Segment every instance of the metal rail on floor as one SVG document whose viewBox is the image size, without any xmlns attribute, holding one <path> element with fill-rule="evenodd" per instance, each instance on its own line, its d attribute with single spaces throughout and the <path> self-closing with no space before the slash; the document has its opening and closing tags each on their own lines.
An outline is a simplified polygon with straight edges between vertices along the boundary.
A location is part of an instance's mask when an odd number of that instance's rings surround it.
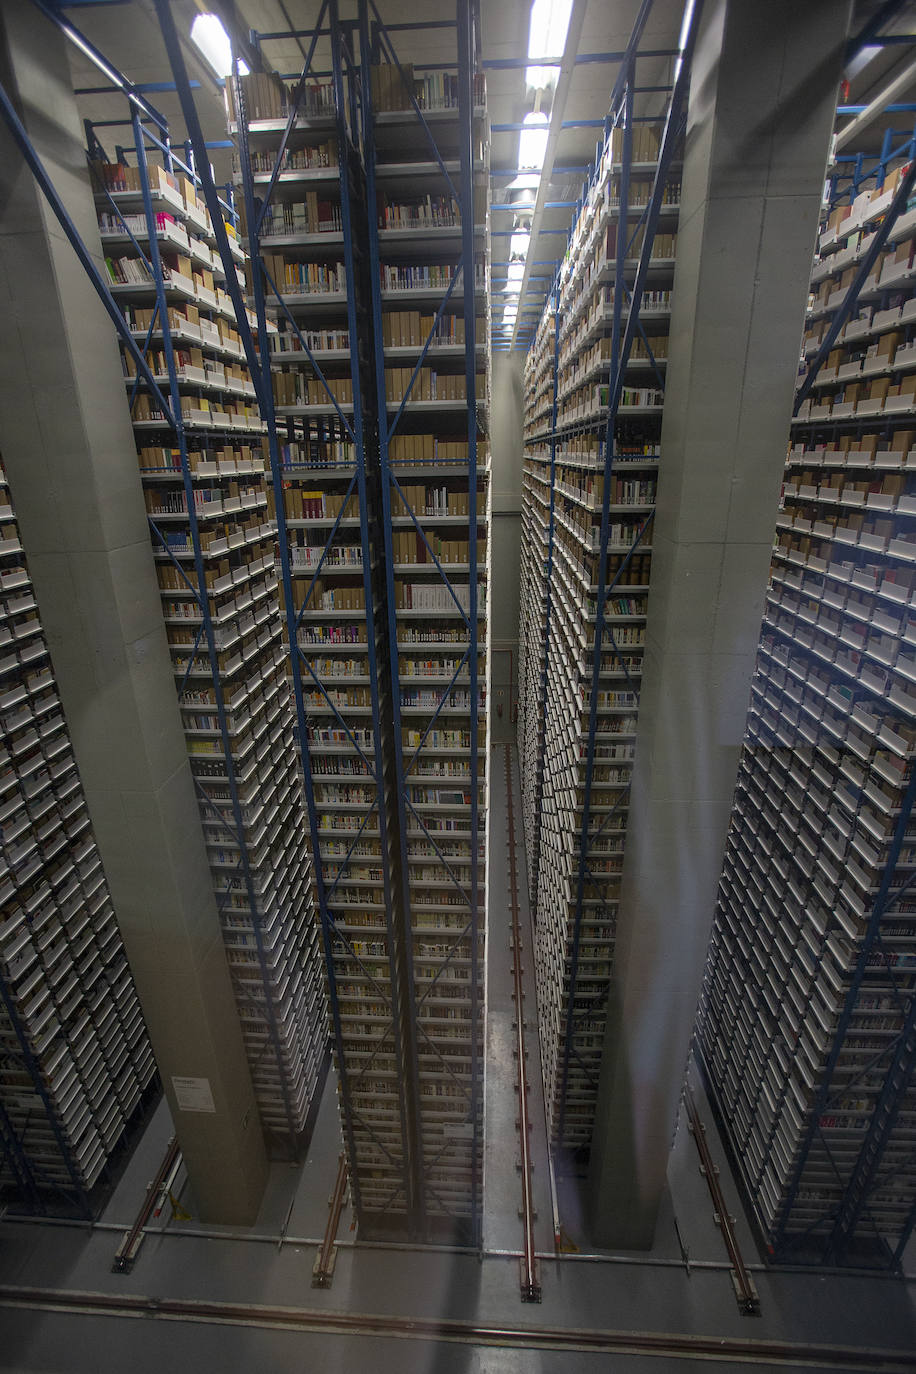
<svg viewBox="0 0 916 1374">
<path fill-rule="evenodd" d="M 127 1295 L 0 1285 L 0 1308 L 119 1318 L 125 1317 L 335 1335 L 456 1344 L 472 1346 L 663 1357 L 709 1362 L 718 1366 L 725 1361 L 757 1369 L 768 1366 L 860 1371 L 864 1374 L 909 1374 L 916 1369 L 916 1354 L 912 1351 L 780 1340 L 555 1326 L 528 1326 L 382 1314 L 330 1312 L 287 1307 Z"/>
<path fill-rule="evenodd" d="M 744 1261 L 737 1239 L 721 1185 L 718 1166 L 713 1161 L 706 1136 L 706 1128 L 699 1115 L 689 1084 L 685 1084 L 683 1098 L 690 1132 L 693 1136 L 700 1160 L 700 1169 L 706 1180 L 714 1210 L 714 1219 L 721 1232 L 731 1265 L 731 1275 L 739 1308 L 744 1315 L 760 1315 L 760 1298 L 752 1277 Z"/>
<path fill-rule="evenodd" d="M 523 1251 L 520 1261 L 520 1289 L 522 1302 L 541 1302 L 540 1265 L 535 1253 L 534 1224 L 536 1213 L 533 1201 L 531 1182 L 532 1167 L 530 1145 L 531 1124 L 529 1120 L 526 1055 L 521 927 L 519 917 L 518 882 L 510 746 L 505 745 L 505 767 L 507 798 L 507 840 L 509 871 L 508 887 L 511 918 L 510 946 L 512 954 L 515 1012 L 518 1105 L 517 1127 L 520 1145 L 519 1164 L 522 1192 L 520 1212 L 523 1228 Z"/>
<path fill-rule="evenodd" d="M 348 1173 L 345 1153 L 339 1155 L 338 1170 L 333 1193 L 329 1201 L 329 1216 L 321 1246 L 313 1267 L 312 1276 L 312 1288 L 329 1288 L 332 1283 L 337 1254 L 336 1238 L 348 1187 Z"/>
<path fill-rule="evenodd" d="M 151 1218 L 158 1213 L 164 1200 L 169 1194 L 182 1161 L 177 1137 L 173 1135 L 169 1141 L 163 1158 L 153 1179 L 148 1183 L 144 1199 L 133 1225 L 125 1234 L 112 1262 L 111 1273 L 129 1274 L 132 1270 L 147 1233 L 146 1229 Z"/>
</svg>

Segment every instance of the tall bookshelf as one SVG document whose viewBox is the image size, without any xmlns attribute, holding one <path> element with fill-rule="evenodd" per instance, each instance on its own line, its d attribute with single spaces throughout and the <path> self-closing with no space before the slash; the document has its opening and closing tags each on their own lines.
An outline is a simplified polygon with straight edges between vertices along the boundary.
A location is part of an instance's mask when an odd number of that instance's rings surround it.
<svg viewBox="0 0 916 1374">
<path fill-rule="evenodd" d="M 93 834 L 19 533 L 10 488 L 0 469 L 0 904 L 0 1200 L 41 1212 L 63 1205 L 91 1217 L 91 1193 L 155 1077 L 155 1065 Z"/>
<path fill-rule="evenodd" d="M 590 1146 L 613 962 L 620 877 L 624 858 L 652 558 L 651 533 L 659 466 L 660 436 L 680 189 L 671 129 L 633 120 L 633 96 L 624 89 L 580 203 L 563 263 L 526 360 L 525 453 L 523 471 L 520 748 L 526 831 L 536 924 L 536 972 L 542 1059 L 550 1136 L 564 1169 L 582 1163 Z"/>
<path fill-rule="evenodd" d="M 473 1240 L 479 1233 L 480 1193 L 484 901 L 487 456 L 478 418 L 485 411 L 486 170 L 482 160 L 482 89 L 473 86 L 469 7 L 458 5 L 451 63 L 420 76 L 397 58 L 384 24 L 361 5 L 358 32 L 343 28 L 331 3 L 325 43 L 311 48 L 330 64 L 332 80 L 314 79 L 308 63 L 299 83 L 285 83 L 261 73 L 237 82 L 235 121 L 256 307 L 278 322 L 272 356 L 277 509 L 292 683 L 306 748 L 302 758 L 344 1138 L 354 1201 L 363 1235 L 399 1232 Z M 317 200 L 302 199 L 310 180 Z"/>
<path fill-rule="evenodd" d="M 390 38 L 383 44 L 374 78 L 373 118 L 365 140 L 370 199 L 377 204 L 369 238 L 379 270 L 373 281 L 376 368 L 394 714 L 395 789 L 401 845 L 401 876 L 411 983 L 418 1092 L 416 1127 L 428 1216 L 440 1227 L 452 1223 L 472 1241 L 479 1241 L 481 1179 L 486 783 L 488 456 L 486 442 L 487 145 L 482 78 L 475 77 L 471 9 L 458 4 L 457 71 L 446 68 L 415 77 L 399 68 Z"/>
<path fill-rule="evenodd" d="M 113 163 L 91 158 L 102 239 L 113 294 L 121 304 L 146 366 L 123 350 L 125 378 L 180 709 L 230 974 L 262 1122 L 270 1138 L 295 1154 L 321 1081 L 326 1044 L 318 946 L 313 922 L 309 854 L 303 840 L 303 811 L 298 770 L 288 745 L 292 729 L 275 562 L 275 525 L 270 508 L 264 422 L 260 416 L 213 230 L 193 169 L 135 117 L 133 154 Z M 239 274 L 245 261 L 230 203 L 222 209 Z"/>
<path fill-rule="evenodd" d="M 916 533 L 916 367 L 912 131 L 888 137 L 880 159 L 854 157 L 851 181 L 840 159 L 820 234 L 765 612 L 698 1028 L 707 1074 L 749 1202 L 772 1255 L 784 1260 L 898 1266 L 916 1215 L 916 1177 L 911 1169 L 916 1115 L 916 969 L 913 916 L 916 672 L 912 646 Z"/>
</svg>

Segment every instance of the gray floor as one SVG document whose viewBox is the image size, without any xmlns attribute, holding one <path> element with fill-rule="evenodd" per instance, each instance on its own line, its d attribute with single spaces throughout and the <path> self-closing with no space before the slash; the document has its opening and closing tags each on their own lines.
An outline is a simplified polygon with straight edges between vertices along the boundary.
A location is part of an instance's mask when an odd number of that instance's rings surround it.
<svg viewBox="0 0 916 1374">
<path fill-rule="evenodd" d="M 620 1350 L 625 1333 L 654 1332 L 723 1338 L 827 1343 L 898 1350 L 916 1368 L 916 1316 L 913 1284 L 871 1277 L 756 1272 L 763 1312 L 758 1319 L 740 1316 L 692 1139 L 680 1122 L 669 1168 L 670 1189 L 652 1253 L 593 1257 L 585 1253 L 542 1262 L 543 1302 L 535 1306 L 519 1302 L 517 1251 L 520 1238 L 509 955 L 507 935 L 504 755 L 499 748 L 492 759 L 491 863 L 486 1110 L 484 1255 L 434 1253 L 361 1246 L 345 1213 L 334 1283 L 328 1291 L 309 1286 L 318 1241 L 323 1233 L 340 1147 L 332 1079 L 325 1094 L 307 1159 L 300 1168 L 275 1164 L 257 1226 L 240 1238 L 221 1228 L 200 1228 L 186 1187 L 179 1196 L 188 1221 L 162 1215 L 129 1277 L 110 1273 L 112 1257 L 172 1134 L 168 1113 L 159 1109 L 102 1217 L 94 1229 L 7 1220 L 0 1224 L 0 1302 L 7 1286 L 245 1304 L 262 1325 L 238 1327 L 219 1321 L 80 1315 L 0 1306 L 0 1370 L 26 1372 L 164 1374 L 173 1371 L 327 1371 L 331 1374 L 581 1374 L 598 1368 L 644 1374 L 841 1367 L 800 1357 L 778 1362 L 757 1354 L 747 1360 L 669 1353 L 649 1356 Z M 435 1341 L 416 1329 L 400 1337 L 335 1330 L 287 1331 L 269 1329 L 257 1306 L 284 1307 L 334 1318 L 335 1314 L 443 1318 L 533 1332 L 530 1348 L 503 1348 L 497 1336 Z M 529 951 L 526 969 L 538 1245 L 550 1254 L 553 1225 L 546 1162 L 546 1141 L 533 1022 L 534 1004 Z M 573 1334 L 582 1329 L 621 1333 L 613 1354 L 537 1348 L 535 1331 L 548 1326 Z M 699 1084 L 693 1086 L 748 1261 L 760 1263 Z M 563 1227 L 585 1249 L 583 1219 L 567 1206 Z M 879 1369 L 878 1354 L 865 1356 L 862 1369 Z"/>
</svg>

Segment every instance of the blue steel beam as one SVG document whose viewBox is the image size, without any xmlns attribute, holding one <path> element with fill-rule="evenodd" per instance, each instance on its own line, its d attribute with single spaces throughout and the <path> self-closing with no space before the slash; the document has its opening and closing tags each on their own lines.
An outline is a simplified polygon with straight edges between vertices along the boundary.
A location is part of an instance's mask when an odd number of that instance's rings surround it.
<svg viewBox="0 0 916 1374">
<path fill-rule="evenodd" d="M 308 729 L 298 645 L 294 586 L 291 571 L 283 492 L 283 482 L 270 371 L 270 352 L 267 334 L 264 281 L 254 199 L 254 187 L 244 93 L 240 80 L 233 80 L 238 116 L 238 139 L 246 219 L 249 229 L 249 258 L 261 356 L 254 357 L 255 347 L 242 301 L 239 324 L 252 376 L 257 379 L 256 386 L 261 412 L 268 424 L 268 446 L 278 531 L 278 543 L 286 625 L 305 804 L 308 820 L 323 950 L 341 1090 L 342 1123 L 350 1160 L 356 1161 L 354 1124 L 336 985 L 336 969 L 333 957 L 334 929 L 328 912 L 321 860 L 320 839 L 311 770 L 308 755 Z M 362 1201 L 355 1163 L 350 1182 L 357 1212 Z"/>
<path fill-rule="evenodd" d="M 906 4 L 906 0 L 885 0 L 885 2 L 850 40 L 847 45 L 846 56 L 847 65 L 863 48 L 870 46 L 879 46 L 886 41 L 878 36 L 885 25 L 893 19 Z"/>
<path fill-rule="evenodd" d="M 629 43 L 627 49 L 620 51 L 581 53 L 577 54 L 575 60 L 576 65 L 596 64 L 627 64 L 635 58 L 647 59 L 652 58 L 676 58 L 679 54 L 679 49 L 661 49 L 631 50 Z M 527 57 L 494 59 L 484 60 L 481 64 L 484 70 L 508 70 L 532 67 L 560 66 L 563 60 L 562 55 L 554 57 L 543 57 L 536 60 Z"/>
<path fill-rule="evenodd" d="M 853 1170 L 848 1179 L 827 1247 L 827 1256 L 836 1256 L 841 1262 L 848 1254 L 863 1212 L 867 1210 L 869 1196 L 887 1182 L 880 1174 L 882 1161 L 900 1115 L 916 1066 L 916 996 L 911 996 L 894 1056 L 885 1078 L 882 1090 L 875 1107 L 870 1125 Z"/>
<path fill-rule="evenodd" d="M 559 341 L 560 324 L 559 291 L 555 284 L 553 297 L 554 333 L 550 434 L 549 501 L 547 540 L 547 555 L 545 569 L 545 610 L 543 642 L 537 650 L 541 655 L 537 697 L 535 707 L 537 713 L 536 748 L 537 770 L 534 793 L 535 798 L 534 815 L 539 817 L 543 794 L 546 699 L 549 659 L 552 605 L 556 494 L 556 477 L 558 393 Z M 532 910 L 536 909 L 540 860 L 540 841 L 539 836 L 530 859 L 529 887 Z"/>
<path fill-rule="evenodd" d="M 145 97 L 140 89 L 132 83 L 117 70 L 90 40 L 86 38 L 55 5 L 44 0 L 32 0 L 36 6 L 64 35 L 75 46 L 101 71 L 108 81 L 126 97 L 134 111 L 152 121 L 165 135 L 168 131 L 167 119 Z"/>
<path fill-rule="evenodd" d="M 209 665 L 234 824 L 239 846 L 241 872 L 249 907 L 265 1001 L 264 1007 L 269 1039 L 276 1059 L 292 1156 L 296 1157 L 298 1150 L 295 1116 L 284 1069 L 283 1054 L 269 982 L 268 968 L 255 886 L 245 835 L 245 827 L 219 662 L 219 649 L 210 609 L 205 566 L 181 404 L 181 395 L 158 241 L 156 213 L 153 204 L 148 171 L 145 134 L 139 113 L 134 110 L 133 119 L 135 145 L 157 302 L 172 408 L 172 427 L 179 454 L 197 584 L 197 596 L 204 627 Z M 216 221 L 222 226 L 222 214 L 217 205 Z M 169 37 L 164 26 L 163 33 L 168 49 Z"/>
<path fill-rule="evenodd" d="M 415 1013 L 416 997 L 411 940 L 409 873 L 402 728 L 398 666 L 397 624 L 391 499 L 392 479 L 389 456 L 391 434 L 388 426 L 380 276 L 380 249 L 377 215 L 373 212 L 377 201 L 374 114 L 372 105 L 369 61 L 361 61 L 362 138 L 366 172 L 366 191 L 373 350 L 375 374 L 385 575 L 386 611 L 395 783 L 395 824 L 400 870 L 400 939 L 407 1004 L 401 1060 L 408 1128 L 408 1187 L 405 1197 L 409 1229 L 414 1236 L 425 1237 L 427 1228 L 427 1201 L 423 1185 L 424 1159 L 420 1119 L 419 1064 Z M 359 0 L 360 52 L 367 55 L 371 50 L 368 0 Z M 433 138 L 426 125 L 427 139 Z"/>
<path fill-rule="evenodd" d="M 597 704 L 600 685 L 603 627 L 608 588 L 606 580 L 610 493 L 615 441 L 614 430 L 625 373 L 636 328 L 651 252 L 658 225 L 668 171 L 682 127 L 682 116 L 686 106 L 690 68 L 703 1 L 697 0 L 686 9 L 682 45 L 662 135 L 647 215 L 644 239 L 632 289 L 626 325 L 621 339 L 620 330 L 623 293 L 615 290 L 605 455 L 605 471 L 599 556 L 599 572 L 586 760 L 585 797 L 580 837 L 569 998 L 561 1084 L 558 1141 L 562 1144 L 568 1088 L 569 1064 L 572 1047 L 573 1016 L 591 822 L 591 792 L 594 773 L 597 721 Z M 627 215 L 629 166 L 631 159 L 631 127 L 629 121 L 624 126 L 624 151 L 622 156 L 619 223 L 624 223 Z M 618 234 L 616 280 L 623 282 L 626 248 L 625 235 Z M 632 93 L 629 86 L 624 94 L 626 115 L 632 113 Z M 621 74 L 622 79 L 632 81 L 632 71 Z"/>
<path fill-rule="evenodd" d="M 397 952 L 397 915 L 394 888 L 387 859 L 390 849 L 388 838 L 389 819 L 386 802 L 382 744 L 382 673 L 377 657 L 370 532 L 370 523 L 374 523 L 376 513 L 370 507 L 367 478 L 368 439 L 364 428 L 366 407 L 359 368 L 360 323 L 356 308 L 357 255 L 352 223 L 350 192 L 350 139 L 345 125 L 341 40 L 336 0 L 331 0 L 330 12 L 339 157 L 347 159 L 341 162 L 341 208 L 348 290 L 348 322 L 352 356 L 357 365 L 351 368 L 354 400 L 354 423 L 358 437 L 357 452 L 361 540 L 363 551 L 364 596 L 367 618 L 367 647 L 370 672 L 370 688 L 376 756 L 375 763 L 386 921 L 392 1036 L 396 1061 L 404 1063 L 404 1009 L 402 1005 Z M 407 1104 L 399 1097 L 399 1112 L 401 1136 L 401 1187 L 409 1206 L 411 1200 L 411 1127 Z M 375 224 L 374 199 L 367 195 L 368 219 Z"/>
<path fill-rule="evenodd" d="M 259 235 L 278 179 L 282 170 L 290 137 L 296 122 L 302 98 L 306 90 L 312 60 L 317 40 L 317 31 L 312 37 L 305 59 L 303 69 L 292 98 L 286 124 L 278 148 L 272 169 L 269 183 L 263 195 L 260 209 L 256 211 L 253 227 L 255 233 Z M 322 0 L 317 22 L 319 28 L 327 8 L 327 0 Z"/>
<path fill-rule="evenodd" d="M 808 368 L 804 379 L 796 394 L 793 416 L 797 416 L 801 405 L 808 396 L 822 365 L 835 343 L 841 329 L 853 311 L 865 282 L 885 244 L 898 217 L 906 207 L 910 195 L 916 182 L 916 161 L 913 161 L 899 184 L 891 205 L 873 237 L 869 246 L 819 348 Z"/>
<path fill-rule="evenodd" d="M 570 966 L 570 984 L 567 1000 L 557 1133 L 558 1148 L 563 1149 L 567 1101 L 573 1042 L 586 867 L 590 840 L 590 804 L 594 765 L 598 694 L 601 665 L 601 637 L 607 568 L 616 407 L 610 404 L 606 427 L 601 529 L 600 534 L 597 612 L 594 637 L 593 662 L 586 764 L 585 791 Z M 633 98 L 630 86 L 625 84 L 622 116 L 623 142 L 619 180 L 618 225 L 626 224 L 629 207 L 629 176 L 632 157 L 632 127 Z M 626 246 L 625 234 L 617 232 L 615 284 L 611 347 L 611 381 L 626 363 L 620 353 L 623 294 L 619 287 L 624 275 Z M 627 82 L 632 76 L 632 62 L 623 70 Z"/>
<path fill-rule="evenodd" d="M 474 259 L 474 174 L 473 141 L 475 36 L 473 31 L 474 15 L 470 0 L 457 0 L 458 43 L 460 159 L 462 174 L 460 207 L 462 226 L 462 258 L 464 293 L 465 373 L 468 422 L 469 595 L 470 645 L 469 651 L 470 717 L 471 879 L 470 883 L 471 1007 L 471 1100 L 472 1242 L 479 1250 L 482 1244 L 482 1223 L 478 1179 L 482 1150 L 482 1111 L 478 1041 L 480 1013 L 479 978 L 479 899 L 478 848 L 479 827 L 478 748 L 479 702 L 478 677 L 477 465 L 475 264 Z"/>
<path fill-rule="evenodd" d="M 42 1213 L 45 1209 L 44 1201 L 27 1155 L 23 1147 L 1 1099 L 0 1102 L 0 1161 L 5 1160 L 6 1165 L 13 1177 L 20 1196 L 33 1213 Z"/>
<path fill-rule="evenodd" d="M 907 785 L 881 881 L 858 954 L 854 973 L 848 989 L 789 1186 L 774 1241 L 774 1250 L 778 1257 L 792 1248 L 793 1237 L 788 1234 L 787 1225 L 800 1188 L 805 1167 L 815 1140 L 820 1133 L 820 1121 L 831 1095 L 833 1079 L 856 1008 L 860 990 L 870 970 L 870 958 L 880 935 L 881 923 L 894 899 L 892 890 L 895 872 L 916 802 L 916 767 L 911 763 Z M 836 1245 L 845 1247 L 861 1207 L 873 1169 L 880 1161 L 880 1153 L 873 1162 L 871 1142 L 882 1148 L 888 1125 L 876 1109 L 838 1210 Z M 900 1063 L 902 1056 L 913 1056 L 913 1016 L 916 1003 L 915 997 L 904 1024 L 894 1063 Z M 893 1112 L 893 1103 L 889 1101 L 886 1106 Z"/>
<path fill-rule="evenodd" d="M 107 283 L 101 275 L 94 259 L 82 239 L 43 165 L 38 157 L 5 89 L 0 84 L 0 112 L 41 190 L 55 215 L 133 362 L 146 381 L 165 414 L 170 415 L 171 409 L 149 368 L 146 360 L 129 330 L 123 315 Z"/>
<path fill-rule="evenodd" d="M 44 1107 L 46 1118 L 73 1186 L 73 1191 L 83 1216 L 88 1220 L 92 1220 L 92 1208 L 85 1186 L 78 1172 L 69 1143 L 63 1132 L 57 1113 L 48 1095 L 40 1065 L 35 1056 L 11 995 L 4 979 L 0 976 L 0 998 L 12 1027 L 19 1046 L 19 1055 L 34 1088 Z M 18 1167 L 34 1184 L 34 1174 L 30 1164 L 20 1147 L 16 1155 Z"/>
<path fill-rule="evenodd" d="M 285 527 L 285 512 L 283 504 L 283 477 L 276 426 L 268 351 L 259 357 L 250 328 L 244 304 L 232 266 L 233 260 L 221 220 L 217 225 L 214 208 L 217 195 L 208 170 L 202 180 L 227 278 L 227 289 L 232 299 L 239 329 L 262 412 L 268 416 L 268 443 L 278 520 L 283 519 L 283 536 L 279 543 L 287 618 L 288 650 L 291 655 L 302 773 L 313 849 L 326 970 L 329 978 L 332 1022 L 338 1051 L 344 1124 L 352 1159 L 356 1160 L 354 1126 L 357 1119 L 352 1103 L 343 1048 L 343 1038 L 332 943 L 338 934 L 328 908 L 324 890 L 317 816 L 308 749 L 308 729 L 301 684 L 301 665 L 303 661 L 297 642 L 298 622 L 293 620 L 295 603 Z M 172 66 L 179 84 L 186 124 L 199 157 L 203 144 L 202 133 L 189 91 L 181 53 L 175 42 Z M 360 1206 L 360 1187 L 355 1172 L 351 1177 L 355 1205 Z M 339 139 L 338 156 L 344 159 L 349 145 L 347 140 Z M 253 196 L 253 181 L 249 156 L 247 178 L 249 197 Z M 167 10 L 169 0 L 157 0 L 157 6 Z M 338 121 L 343 116 L 338 104 Z M 380 766 L 376 748 L 376 768 Z M 266 347 L 265 332 L 260 336 Z"/>
</svg>

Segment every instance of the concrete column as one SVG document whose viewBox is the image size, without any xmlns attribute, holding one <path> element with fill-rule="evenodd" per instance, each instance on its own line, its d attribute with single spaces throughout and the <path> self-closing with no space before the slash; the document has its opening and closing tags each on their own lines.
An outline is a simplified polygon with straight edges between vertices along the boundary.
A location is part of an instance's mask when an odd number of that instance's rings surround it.
<svg viewBox="0 0 916 1374">
<path fill-rule="evenodd" d="M 646 1248 L 652 1243 L 706 956 L 757 647 L 825 169 L 850 5 L 829 0 L 774 0 L 765 6 L 742 0 L 707 0 L 692 73 L 675 281 L 646 652 L 628 842 L 622 882 L 615 977 L 593 1143 L 590 1188 L 596 1242 Z"/>
<path fill-rule="evenodd" d="M 511 743 L 516 739 L 511 717 L 517 702 L 523 438 L 523 353 L 493 355 L 490 408 L 491 497 L 491 573 L 492 591 L 490 613 L 491 679 L 491 738 L 494 743 Z"/>
<path fill-rule="evenodd" d="M 0 446 L 92 820 L 127 953 L 202 1220 L 242 1224 L 254 1221 L 267 1175 L 264 1145 L 225 956 L 180 720 L 114 328 L 1 120 L 0 161 L 4 185 L 0 213 Z M 81 234 L 105 271 L 63 37 L 32 5 L 4 5 L 0 17 L 0 77 Z"/>
</svg>

